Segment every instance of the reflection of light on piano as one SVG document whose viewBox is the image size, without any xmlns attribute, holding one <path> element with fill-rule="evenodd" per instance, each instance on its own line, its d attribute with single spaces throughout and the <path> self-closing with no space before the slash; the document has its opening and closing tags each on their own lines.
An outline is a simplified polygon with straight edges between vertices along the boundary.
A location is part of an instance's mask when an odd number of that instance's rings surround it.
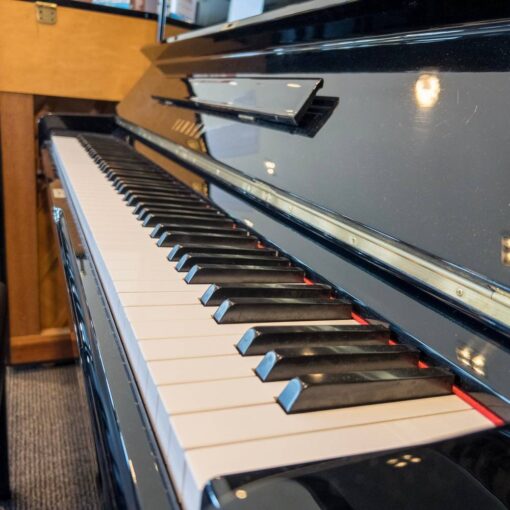
<svg viewBox="0 0 510 510">
<path fill-rule="evenodd" d="M 254 223 L 248 219 L 245 218 L 244 221 L 245 224 L 251 228 L 254 226 Z"/>
<path fill-rule="evenodd" d="M 416 464 L 422 461 L 421 457 L 416 456 L 411 454 L 405 454 L 395 458 L 391 458 L 386 461 L 386 464 L 393 467 L 398 469 L 406 467 L 410 463 Z"/>
<path fill-rule="evenodd" d="M 457 349 L 457 357 L 458 359 L 462 364 L 470 366 L 472 351 L 467 347 L 463 347 L 465 348 Z"/>
<path fill-rule="evenodd" d="M 471 368 L 473 371 L 482 376 L 485 376 L 486 356 L 480 353 L 475 353 L 470 347 L 464 346 L 456 349 L 457 359 L 463 364 Z"/>
<path fill-rule="evenodd" d="M 485 365 L 486 361 L 485 356 L 484 356 L 480 354 L 472 358 L 472 367 L 474 371 L 481 375 L 485 375 Z"/>
<path fill-rule="evenodd" d="M 263 162 L 266 168 L 266 172 L 270 175 L 274 175 L 275 173 L 276 164 L 274 162 L 267 160 Z"/>
<path fill-rule="evenodd" d="M 241 489 L 237 489 L 235 492 L 235 496 L 239 499 L 243 500 L 247 498 L 247 493 L 245 490 Z"/>
<path fill-rule="evenodd" d="M 238 82 L 234 81 L 229 81 L 229 84 L 232 86 L 237 86 L 238 84 Z"/>
<path fill-rule="evenodd" d="M 422 108 L 431 108 L 436 104 L 439 98 L 440 90 L 440 82 L 437 76 L 429 74 L 422 74 L 415 83 L 415 97 L 417 105 Z"/>
<path fill-rule="evenodd" d="M 297 83 L 286 83 L 287 87 L 292 88 L 301 88 L 301 85 Z"/>
<path fill-rule="evenodd" d="M 504 235 L 501 239 L 501 260 L 502 264 L 506 266 L 510 266 L 510 236 L 506 235 Z"/>
</svg>

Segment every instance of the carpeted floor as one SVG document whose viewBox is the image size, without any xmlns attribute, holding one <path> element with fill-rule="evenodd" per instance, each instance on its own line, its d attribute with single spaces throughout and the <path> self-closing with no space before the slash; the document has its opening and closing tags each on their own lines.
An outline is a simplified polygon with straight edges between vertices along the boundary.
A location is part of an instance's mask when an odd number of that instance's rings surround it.
<svg viewBox="0 0 510 510">
<path fill-rule="evenodd" d="M 99 509 L 96 487 L 96 467 L 88 414 L 84 395 L 78 379 L 78 369 L 75 365 L 55 366 L 9 369 L 7 377 L 7 386 L 9 425 L 11 484 L 13 496 L 10 502 L 0 502 L 0 510 L 69 510 Z"/>
</svg>

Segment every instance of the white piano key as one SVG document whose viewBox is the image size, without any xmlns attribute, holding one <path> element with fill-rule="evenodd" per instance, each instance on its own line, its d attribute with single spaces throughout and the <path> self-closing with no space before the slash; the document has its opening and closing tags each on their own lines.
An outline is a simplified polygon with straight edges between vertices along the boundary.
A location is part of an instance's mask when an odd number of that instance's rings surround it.
<svg viewBox="0 0 510 510">
<path fill-rule="evenodd" d="M 170 338 L 165 339 L 145 340 L 139 341 L 139 346 L 143 354 L 146 361 L 156 361 L 200 357 L 238 355 L 236 348 L 231 336 L 204 337 Z"/>
<path fill-rule="evenodd" d="M 254 326 L 260 325 L 260 323 L 230 324 L 218 324 L 212 319 L 198 319 L 190 323 L 189 321 L 176 319 L 172 323 L 171 328 L 173 332 L 172 336 L 192 337 L 231 334 L 238 335 L 237 341 L 245 331 Z M 148 321 L 142 320 L 130 320 L 131 324 L 139 339 L 160 338 L 168 337 L 168 330 L 169 326 L 168 321 L 162 320 L 152 320 Z M 264 323 L 264 326 L 273 325 L 283 326 L 284 325 L 299 325 L 304 324 L 309 325 L 340 324 L 356 324 L 356 321 L 301 321 L 299 322 L 286 322 Z"/>
<path fill-rule="evenodd" d="M 129 280 L 154 280 L 159 281 L 163 280 L 169 282 L 177 282 L 182 281 L 186 286 L 186 284 L 182 279 L 182 274 L 176 273 L 170 267 L 166 270 L 162 271 L 153 270 L 152 268 L 126 269 L 118 269 L 112 268 L 111 272 L 111 276 L 114 281 Z"/>
<path fill-rule="evenodd" d="M 248 406 L 197 413 L 193 413 L 172 417 L 172 426 L 180 446 L 185 450 L 283 436 L 300 433 L 348 427 L 372 423 L 379 423 L 419 416 L 423 416 L 468 410 L 469 406 L 454 395 L 444 396 L 354 407 L 289 415 L 274 401 L 265 405 L 255 406 Z M 206 433 L 201 425 L 206 421 L 208 425 Z"/>
<path fill-rule="evenodd" d="M 189 305 L 199 303 L 199 297 L 195 291 L 161 291 L 159 292 L 127 292 L 119 293 L 119 297 L 122 304 L 127 307 L 165 305 Z"/>
<path fill-rule="evenodd" d="M 141 293 L 150 292 L 180 291 L 174 287 L 176 286 L 172 286 L 166 281 L 142 280 L 138 281 L 130 280 L 118 280 L 113 283 L 117 292 Z M 197 296 L 200 297 L 207 289 L 210 285 L 197 285 L 192 288 L 197 290 Z M 185 292 L 189 291 L 191 287 L 187 286 Z"/>
<path fill-rule="evenodd" d="M 153 361 L 148 363 L 149 372 L 156 386 L 168 384 L 179 384 L 191 382 L 208 381 L 223 379 L 243 377 L 254 377 L 253 370 L 263 357 L 258 356 L 248 357 L 242 357 L 235 354 L 228 356 L 221 356 L 180 359 L 174 360 Z"/>
<path fill-rule="evenodd" d="M 127 306 L 125 310 L 129 320 L 134 322 L 153 321 L 163 321 L 171 323 L 176 320 L 205 320 L 215 322 L 212 316 L 217 308 L 211 307 L 205 307 L 197 301 L 195 303 L 187 306 L 171 305 L 162 306 L 158 305 L 150 307 Z"/>
<path fill-rule="evenodd" d="M 184 384 L 164 385 L 159 386 L 160 397 L 167 414 L 175 415 L 246 406 L 256 406 L 273 402 L 286 385 L 288 381 L 281 381 L 264 383 L 254 375 L 249 377 Z"/>
<path fill-rule="evenodd" d="M 214 477 L 224 475 L 349 456 L 427 443 L 482 430 L 492 426 L 483 416 L 474 410 L 455 412 L 344 428 L 272 438 L 190 450 L 185 453 L 186 470 L 182 492 L 184 505 L 187 510 L 196 510 L 200 508 L 201 493 L 206 483 Z"/>
</svg>

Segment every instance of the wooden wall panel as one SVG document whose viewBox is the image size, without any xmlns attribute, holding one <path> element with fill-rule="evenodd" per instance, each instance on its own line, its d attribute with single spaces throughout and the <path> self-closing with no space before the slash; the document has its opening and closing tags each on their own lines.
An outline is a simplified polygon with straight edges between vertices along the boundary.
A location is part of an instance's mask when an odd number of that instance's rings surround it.
<svg viewBox="0 0 510 510">
<path fill-rule="evenodd" d="M 154 43 L 156 36 L 156 21 L 58 6 L 57 11 L 57 23 L 53 25 L 40 24 L 36 20 L 34 3 L 15 0 L 0 0 L 0 91 L 79 98 L 88 98 L 119 101 L 124 96 L 148 66 L 148 61 L 140 51 L 143 46 Z M 184 29 L 170 27 L 172 35 Z"/>
</svg>

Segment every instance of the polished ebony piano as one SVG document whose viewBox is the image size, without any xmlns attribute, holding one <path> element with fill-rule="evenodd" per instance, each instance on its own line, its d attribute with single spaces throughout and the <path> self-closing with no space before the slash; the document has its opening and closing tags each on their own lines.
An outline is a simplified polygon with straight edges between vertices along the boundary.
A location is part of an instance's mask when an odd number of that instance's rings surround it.
<svg viewBox="0 0 510 510">
<path fill-rule="evenodd" d="M 72 308 L 95 439 L 101 494 L 105 508 L 178 509 L 500 509 L 510 507 L 510 412 L 510 101 L 510 7 L 507 2 L 316 0 L 291 5 L 251 18 L 185 33 L 145 49 L 152 66 L 111 116 L 48 115 L 39 124 L 40 147 L 50 154 L 58 176 L 51 186 L 54 219 Z"/>
</svg>

